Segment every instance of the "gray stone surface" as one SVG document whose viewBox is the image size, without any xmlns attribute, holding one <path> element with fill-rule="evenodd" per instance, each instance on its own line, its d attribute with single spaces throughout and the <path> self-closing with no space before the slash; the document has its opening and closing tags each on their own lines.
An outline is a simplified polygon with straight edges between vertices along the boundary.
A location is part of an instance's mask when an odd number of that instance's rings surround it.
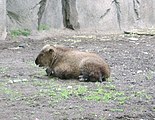
<svg viewBox="0 0 155 120">
<path fill-rule="evenodd" d="M 113 30 L 113 32 L 119 30 L 119 24 L 117 18 L 117 13 L 116 15 L 117 9 L 115 8 L 115 4 L 110 0 L 106 1 L 108 0 L 88 0 L 82 1 L 84 0 L 78 0 L 77 3 L 77 8 L 79 17 L 79 21 L 81 29 L 85 29 L 86 28 L 98 30 L 109 31 Z"/>
<path fill-rule="evenodd" d="M 8 1 L 7 4 L 7 28 L 10 29 L 22 28 L 35 29 L 37 28 L 38 18 L 37 14 L 39 9 L 39 4 L 40 0 L 12 0 L 14 1 L 10 0 L 6 0 Z"/>
<path fill-rule="evenodd" d="M 129 0 L 125 2 L 123 1 L 125 0 L 120 0 L 121 16 L 121 28 L 126 30 L 130 30 L 134 28 L 142 29 L 155 28 L 155 4 L 154 0 Z"/>
<path fill-rule="evenodd" d="M 61 0 L 25 0 L 16 0 L 8 2 L 7 7 L 7 9 L 10 13 L 10 11 L 17 15 L 18 19 L 15 18 L 11 16 L 11 17 L 9 16 L 7 17 L 8 29 L 23 28 L 25 28 L 34 29 L 34 30 L 38 28 L 38 25 L 46 25 L 47 27 L 56 28 L 62 28 L 63 24 L 62 23 L 62 13 Z"/>
<path fill-rule="evenodd" d="M 136 28 L 140 28 L 144 29 L 151 28 L 155 28 L 155 4 L 154 0 L 107 0 L 88 0 L 82 1 L 84 0 L 78 0 L 77 3 L 77 7 L 79 18 L 80 27 L 83 28 L 90 28 L 98 30 L 102 30 L 106 32 L 109 31 L 115 32 L 119 31 L 128 30 Z"/>
<path fill-rule="evenodd" d="M 6 1 L 4 0 L 0 0 L 0 40 L 4 40 L 6 36 Z"/>
<path fill-rule="evenodd" d="M 8 29 L 10 29 L 20 27 L 24 28 L 35 29 L 34 30 L 38 28 L 38 26 L 44 24 L 48 26 L 52 29 L 61 29 L 65 27 L 73 29 L 90 30 L 96 30 L 105 32 L 111 32 L 115 33 L 117 32 L 121 32 L 125 30 L 131 30 L 137 28 L 147 29 L 150 28 L 155 28 L 155 4 L 154 0 L 34 0 L 14 0 L 7 3 L 7 9 L 8 13 L 11 12 L 13 17 L 14 13 L 18 15 L 16 20 L 12 17 L 13 18 L 7 16 L 7 25 Z"/>
<path fill-rule="evenodd" d="M 45 10 L 42 17 L 41 22 L 41 24 L 44 24 L 52 28 L 58 29 L 63 28 L 63 22 L 62 9 L 61 0 L 47 0 L 46 3 Z"/>
</svg>

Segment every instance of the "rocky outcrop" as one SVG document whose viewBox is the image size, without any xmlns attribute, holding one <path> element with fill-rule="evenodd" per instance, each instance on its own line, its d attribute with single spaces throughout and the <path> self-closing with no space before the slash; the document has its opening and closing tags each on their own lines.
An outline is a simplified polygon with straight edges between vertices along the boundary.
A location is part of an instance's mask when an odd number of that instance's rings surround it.
<svg viewBox="0 0 155 120">
<path fill-rule="evenodd" d="M 48 26 L 53 29 L 62 29 L 63 27 L 71 29 L 76 29 L 97 30 L 105 32 L 121 32 L 125 30 L 130 30 L 136 28 L 148 29 L 149 28 L 155 28 L 155 4 L 154 0 L 34 0 L 14 0 L 7 3 L 7 11 L 8 15 L 7 18 L 7 23 L 8 29 L 16 28 L 19 27 L 32 29 L 36 29 L 43 24 Z"/>
</svg>

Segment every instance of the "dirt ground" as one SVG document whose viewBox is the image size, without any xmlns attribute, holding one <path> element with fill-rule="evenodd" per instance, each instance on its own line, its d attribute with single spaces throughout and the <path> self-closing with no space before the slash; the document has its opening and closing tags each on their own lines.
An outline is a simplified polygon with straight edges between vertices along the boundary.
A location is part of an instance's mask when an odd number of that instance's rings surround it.
<svg viewBox="0 0 155 120">
<path fill-rule="evenodd" d="M 6 41 L 0 41 L 0 120 L 155 120 L 155 36 L 120 35 L 86 34 L 73 32 L 70 34 L 56 34 L 52 33 L 47 37 L 42 37 L 36 36 L 12 38 L 8 36 Z M 111 78 L 107 81 L 102 83 L 80 82 L 77 80 L 61 80 L 57 78 L 50 78 L 46 76 L 45 69 L 37 67 L 34 62 L 40 50 L 46 43 L 51 44 L 62 44 L 67 46 L 76 48 L 82 51 L 90 51 L 98 53 L 101 56 L 109 63 L 111 70 Z"/>
</svg>

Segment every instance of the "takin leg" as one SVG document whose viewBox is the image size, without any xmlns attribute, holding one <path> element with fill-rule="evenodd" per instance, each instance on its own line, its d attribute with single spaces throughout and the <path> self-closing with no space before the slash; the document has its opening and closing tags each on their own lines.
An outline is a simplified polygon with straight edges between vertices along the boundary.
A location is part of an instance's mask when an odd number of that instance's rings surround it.
<svg viewBox="0 0 155 120">
<path fill-rule="evenodd" d="M 47 68 L 46 71 L 47 76 L 53 76 L 54 74 L 54 73 L 53 69 L 49 68 Z"/>
</svg>

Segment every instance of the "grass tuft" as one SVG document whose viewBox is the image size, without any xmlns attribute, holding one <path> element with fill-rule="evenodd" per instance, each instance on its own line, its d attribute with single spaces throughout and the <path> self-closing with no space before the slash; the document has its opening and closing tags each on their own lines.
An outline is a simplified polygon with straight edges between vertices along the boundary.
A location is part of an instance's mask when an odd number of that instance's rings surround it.
<svg viewBox="0 0 155 120">
<path fill-rule="evenodd" d="M 25 36 L 29 36 L 31 33 L 32 32 L 28 29 L 15 29 L 10 31 L 12 37 Z"/>
</svg>

